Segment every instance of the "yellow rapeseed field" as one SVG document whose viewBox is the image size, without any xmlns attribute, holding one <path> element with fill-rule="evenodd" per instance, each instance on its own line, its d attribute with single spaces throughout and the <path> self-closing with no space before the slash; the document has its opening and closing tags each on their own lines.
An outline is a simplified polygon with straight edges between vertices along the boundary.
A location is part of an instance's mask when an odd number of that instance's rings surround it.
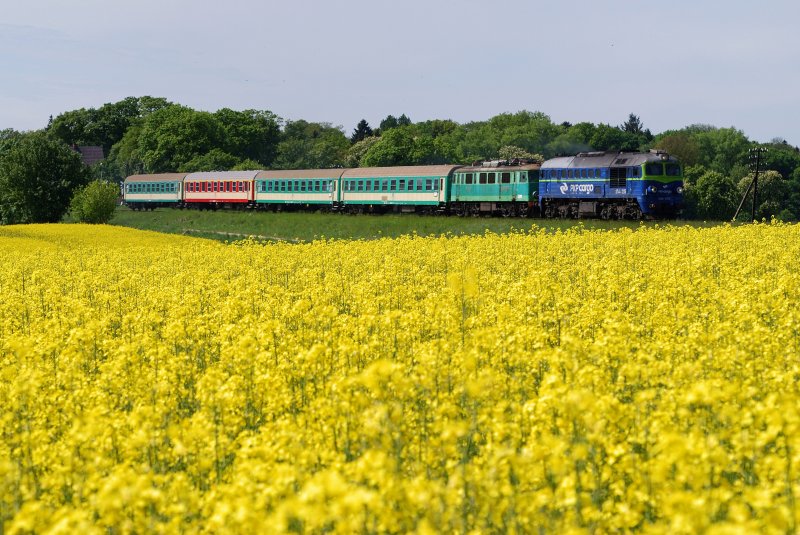
<svg viewBox="0 0 800 535">
<path fill-rule="evenodd" d="M 539 229 L 507 235 L 316 242 L 302 245 L 214 242 L 110 227 L 69 225 L 0 227 L 0 533 L 618 533 L 792 533 L 798 531 L 800 488 L 800 227 L 781 223 L 705 229 L 677 227 L 547 233 Z"/>
</svg>

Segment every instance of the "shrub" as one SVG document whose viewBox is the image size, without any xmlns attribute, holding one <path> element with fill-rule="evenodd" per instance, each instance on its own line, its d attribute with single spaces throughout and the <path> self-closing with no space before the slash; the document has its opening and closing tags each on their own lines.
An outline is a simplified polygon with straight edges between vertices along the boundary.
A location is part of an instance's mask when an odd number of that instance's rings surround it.
<svg viewBox="0 0 800 535">
<path fill-rule="evenodd" d="M 77 190 L 72 199 L 70 209 L 73 216 L 82 223 L 100 224 L 109 222 L 113 216 L 119 195 L 119 189 L 116 184 L 105 181 L 96 180 Z"/>
</svg>

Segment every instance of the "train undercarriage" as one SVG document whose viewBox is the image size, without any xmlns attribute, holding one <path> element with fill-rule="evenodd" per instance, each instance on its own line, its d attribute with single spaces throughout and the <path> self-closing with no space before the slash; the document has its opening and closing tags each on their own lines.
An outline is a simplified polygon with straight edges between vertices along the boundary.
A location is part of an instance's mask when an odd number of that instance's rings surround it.
<svg viewBox="0 0 800 535">
<path fill-rule="evenodd" d="M 623 199 L 600 199 L 583 201 L 572 199 L 550 199 L 542 199 L 542 207 L 533 202 L 453 202 L 448 204 L 428 205 L 398 204 L 394 205 L 380 204 L 339 204 L 273 203 L 199 203 L 132 202 L 126 203 L 129 208 L 136 211 L 149 211 L 164 207 L 215 211 L 221 209 L 271 211 L 276 212 L 315 211 L 351 214 L 397 214 L 408 213 L 422 215 L 453 215 L 461 217 L 498 216 L 504 217 L 537 218 L 536 217 L 565 219 L 598 218 L 604 220 L 635 220 L 676 217 L 680 214 L 676 207 L 651 206 L 652 215 L 643 213 L 637 201 L 633 198 Z"/>
<path fill-rule="evenodd" d="M 462 217 L 468 216 L 477 217 L 485 215 L 490 216 L 515 217 L 537 217 L 539 213 L 539 208 L 537 204 L 533 202 L 451 202 L 449 208 L 449 213 Z"/>
<path fill-rule="evenodd" d="M 572 199 L 543 199 L 542 212 L 545 218 L 577 219 L 582 218 L 599 218 L 605 220 L 643 220 L 644 215 L 636 199 L 606 199 L 586 201 L 580 201 Z"/>
</svg>

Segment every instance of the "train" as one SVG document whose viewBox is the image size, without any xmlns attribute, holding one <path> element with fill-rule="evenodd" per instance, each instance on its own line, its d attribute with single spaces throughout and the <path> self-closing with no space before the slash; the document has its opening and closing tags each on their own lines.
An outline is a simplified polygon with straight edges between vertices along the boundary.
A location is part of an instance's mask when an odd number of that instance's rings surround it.
<svg viewBox="0 0 800 535">
<path fill-rule="evenodd" d="M 683 207 L 684 187 L 682 169 L 676 158 L 661 150 L 645 152 L 583 152 L 573 156 L 553 158 L 540 163 L 522 159 L 482 161 L 467 165 L 437 165 L 293 170 L 268 170 L 141 174 L 127 177 L 122 186 L 123 202 L 133 210 L 150 210 L 160 207 L 211 209 L 232 208 L 280 211 L 305 209 L 349 213 L 389 213 L 453 214 L 462 216 L 497 215 L 517 217 L 629 219 L 665 219 L 679 216 Z"/>
</svg>

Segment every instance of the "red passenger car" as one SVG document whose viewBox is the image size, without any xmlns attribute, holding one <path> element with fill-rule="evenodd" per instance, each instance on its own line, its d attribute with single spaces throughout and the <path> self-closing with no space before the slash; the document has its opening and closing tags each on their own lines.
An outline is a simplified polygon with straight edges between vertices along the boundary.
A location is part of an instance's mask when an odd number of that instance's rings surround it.
<svg viewBox="0 0 800 535">
<path fill-rule="evenodd" d="M 200 207 L 207 206 L 213 209 L 224 206 L 246 206 L 252 204 L 254 200 L 254 179 L 258 171 L 226 171 L 224 172 L 200 172 L 188 174 L 184 180 L 184 204 L 189 207 Z"/>
</svg>

